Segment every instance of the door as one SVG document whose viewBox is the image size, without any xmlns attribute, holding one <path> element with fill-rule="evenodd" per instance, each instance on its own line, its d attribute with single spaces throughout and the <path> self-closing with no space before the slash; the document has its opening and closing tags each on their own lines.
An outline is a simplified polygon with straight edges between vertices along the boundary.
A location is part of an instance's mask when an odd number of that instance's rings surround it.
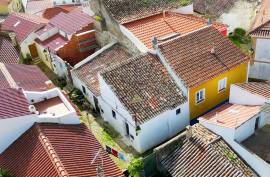
<svg viewBox="0 0 270 177">
<path fill-rule="evenodd" d="M 98 99 L 94 96 L 93 98 L 94 98 L 95 109 L 98 114 L 100 114 L 100 111 L 98 103 Z"/>
<path fill-rule="evenodd" d="M 260 120 L 258 116 L 256 119 L 255 125 L 255 129 L 256 131 L 259 127 L 259 120 Z"/>
<path fill-rule="evenodd" d="M 30 53 L 32 57 L 32 59 L 34 59 L 38 57 L 38 53 L 35 43 L 32 44 L 28 46 Z"/>
<path fill-rule="evenodd" d="M 130 135 L 129 128 L 129 124 L 126 122 L 125 121 L 126 134 L 128 137 Z"/>
</svg>

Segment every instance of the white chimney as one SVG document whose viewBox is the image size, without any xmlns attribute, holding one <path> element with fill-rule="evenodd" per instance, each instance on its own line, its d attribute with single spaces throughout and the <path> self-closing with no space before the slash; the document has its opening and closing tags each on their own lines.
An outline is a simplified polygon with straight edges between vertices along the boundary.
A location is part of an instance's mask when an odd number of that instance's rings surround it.
<svg viewBox="0 0 270 177">
<path fill-rule="evenodd" d="M 34 105 L 29 105 L 29 110 L 32 114 L 36 114 L 37 112 L 37 111 Z"/>
</svg>

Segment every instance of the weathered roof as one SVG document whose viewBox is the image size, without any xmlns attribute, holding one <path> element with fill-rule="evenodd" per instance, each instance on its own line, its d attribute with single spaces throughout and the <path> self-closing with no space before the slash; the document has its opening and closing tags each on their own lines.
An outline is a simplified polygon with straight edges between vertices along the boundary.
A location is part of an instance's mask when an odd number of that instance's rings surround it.
<svg viewBox="0 0 270 177">
<path fill-rule="evenodd" d="M 25 11 L 26 13 L 33 14 L 37 14 L 45 10 L 45 9 L 54 7 L 53 0 L 27 0 Z"/>
<path fill-rule="evenodd" d="M 270 99 L 270 83 L 269 81 L 267 82 L 254 82 L 242 83 L 234 84 L 237 86 L 253 94 L 254 94 L 267 98 L 265 99 Z"/>
<path fill-rule="evenodd" d="M 123 176 L 121 172 L 113 162 L 108 155 L 102 148 L 93 135 L 84 124 L 76 125 L 70 125 L 50 124 L 35 124 L 19 138 L 6 150 L 0 155 L 0 166 L 9 171 L 12 175 L 20 177 L 30 177 L 45 176 L 56 177 L 79 176 L 87 176 L 92 177 L 97 176 L 97 166 L 103 162 L 104 175 L 109 177 L 121 177 Z M 100 155 L 91 165 L 91 163 L 100 149 L 101 150 Z"/>
<path fill-rule="evenodd" d="M 47 85 L 44 83 L 49 80 L 48 78 L 37 66 L 33 65 L 13 64 L 5 64 L 5 66 L 10 75 L 15 82 L 17 86 L 22 88 L 27 91 L 43 91 L 47 90 Z M 1 68 L 0 71 L 1 73 Z"/>
<path fill-rule="evenodd" d="M 93 19 L 88 15 L 80 11 L 73 11 L 66 14 L 62 12 L 52 18 L 51 18 L 49 23 L 61 30 L 65 32 L 70 35 L 75 33 L 80 30 L 84 27 L 88 26 L 88 25 L 93 23 Z"/>
<path fill-rule="evenodd" d="M 213 79 L 223 73 L 227 72 L 243 63 L 249 61 L 249 58 L 241 52 L 241 50 L 236 46 L 228 39 L 221 35 L 218 30 L 210 26 L 201 29 L 176 38 L 159 44 L 160 51 L 177 75 L 181 78 L 185 85 L 189 88 L 193 88 L 202 84 L 209 80 Z"/>
<path fill-rule="evenodd" d="M 233 6 L 236 1 L 237 0 L 193 0 L 194 10 L 195 11 L 202 14 L 206 14 L 207 11 L 207 14 L 216 17 L 218 17 L 228 10 Z"/>
<path fill-rule="evenodd" d="M 131 57 L 131 55 L 125 51 L 125 49 L 118 44 L 115 44 L 115 45 L 107 49 L 100 54 L 95 57 L 88 62 L 77 68 L 72 71 L 76 74 L 76 75 L 82 82 L 86 84 L 86 86 L 90 89 L 92 93 L 96 95 L 100 95 L 100 91 L 98 77 L 98 73 L 111 66 L 119 63 L 126 60 Z"/>
<path fill-rule="evenodd" d="M 260 111 L 261 106 L 256 106 L 240 105 L 228 103 L 227 103 L 220 106 L 206 114 L 199 118 L 200 121 L 204 121 L 209 123 L 212 124 L 229 128 L 237 128 L 258 114 Z"/>
<path fill-rule="evenodd" d="M 69 40 L 58 33 L 53 36 L 43 41 L 42 41 L 38 39 L 35 40 L 35 41 L 46 49 L 48 49 L 53 53 L 57 53 L 58 49 L 64 46 Z"/>
<path fill-rule="evenodd" d="M 2 36 L 0 33 L 0 62 L 5 63 L 7 63 L 14 64 L 19 62 L 19 52 L 13 45 L 11 39 L 7 38 L 9 37 Z"/>
<path fill-rule="evenodd" d="M 177 148 L 171 153 L 164 158 L 161 163 L 170 174 L 173 177 L 186 176 L 224 176 L 247 177 L 252 177 L 257 176 L 250 167 L 245 164 L 245 163 L 221 137 L 211 132 L 202 126 L 198 124 L 191 126 L 192 132 L 192 138 L 184 140 L 181 147 Z"/>
<path fill-rule="evenodd" d="M 24 39 L 28 37 L 28 35 L 45 25 L 47 22 L 47 20 L 43 18 L 34 15 L 23 13 L 13 13 L 8 16 L 8 17 L 2 24 L 1 29 L 4 30 L 16 32 L 15 33 L 19 43 L 23 42 Z"/>
<path fill-rule="evenodd" d="M 59 6 L 48 8 L 43 11 L 42 16 L 47 19 L 50 19 L 56 16 L 57 15 L 62 12 L 63 13 L 68 13 L 74 10 L 75 9 L 81 7 L 78 5 L 61 5 Z"/>
<path fill-rule="evenodd" d="M 149 0 L 145 1 L 139 0 L 131 0 L 133 1 L 127 0 L 103 0 L 103 2 L 108 10 L 111 14 L 119 23 L 123 23 L 142 18 L 155 14 L 159 13 L 165 10 L 175 9 L 176 8 L 180 6 L 180 4 L 178 0 Z"/>
<path fill-rule="evenodd" d="M 261 4 L 260 10 L 258 12 L 253 22 L 250 33 L 252 35 L 265 36 L 269 36 L 270 26 L 269 24 L 270 20 L 270 0 L 263 0 Z"/>
<path fill-rule="evenodd" d="M 153 36 L 154 37 L 160 38 L 165 37 L 169 35 L 177 33 L 182 35 L 199 29 L 205 26 L 207 26 L 207 19 L 206 19 L 192 15 L 188 15 L 170 12 L 168 12 L 163 15 L 162 13 L 137 20 L 124 24 L 123 25 L 127 28 L 149 48 L 152 48 L 151 40 Z M 218 23 L 213 23 L 213 26 L 221 32 L 227 31 L 227 27 L 225 25 Z"/>
<path fill-rule="evenodd" d="M 6 89 L 0 88 L 0 112 L 0 119 L 4 119 L 29 115 L 31 114 L 28 107 L 29 107 L 29 104 L 25 96 L 21 90 L 19 90 L 12 88 L 4 88 Z"/>
<path fill-rule="evenodd" d="M 120 101 L 127 109 L 136 121 L 143 123 L 168 110 L 171 110 L 182 104 L 186 102 L 186 98 L 181 91 L 177 87 L 170 77 L 166 70 L 157 58 L 157 57 L 151 54 L 145 54 L 133 58 L 121 63 L 120 65 L 113 67 L 102 73 L 102 76 L 107 84 L 110 86 Z"/>
</svg>

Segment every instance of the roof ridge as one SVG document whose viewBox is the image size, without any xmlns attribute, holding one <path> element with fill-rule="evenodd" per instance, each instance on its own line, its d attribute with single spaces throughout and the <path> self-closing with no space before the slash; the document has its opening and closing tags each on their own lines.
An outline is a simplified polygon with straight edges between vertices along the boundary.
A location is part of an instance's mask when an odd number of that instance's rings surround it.
<svg viewBox="0 0 270 177">
<path fill-rule="evenodd" d="M 16 12 L 12 14 L 14 14 L 14 15 L 25 20 L 38 24 L 41 24 L 45 22 L 39 21 L 36 19 L 45 20 L 47 19 L 40 17 L 33 14 L 22 13 Z"/>
<path fill-rule="evenodd" d="M 51 160 L 51 161 L 61 177 L 67 177 L 69 176 L 65 168 L 57 154 L 49 140 L 42 131 L 42 129 L 39 124 L 36 124 L 36 128 L 39 134 L 39 136 L 38 136 L 41 143 L 49 156 L 49 157 Z"/>
<path fill-rule="evenodd" d="M 4 63 L 0 63 L 0 70 L 4 76 L 6 80 L 9 84 L 10 87 L 13 88 L 17 88 L 17 85 L 15 81 L 6 67 Z"/>
</svg>

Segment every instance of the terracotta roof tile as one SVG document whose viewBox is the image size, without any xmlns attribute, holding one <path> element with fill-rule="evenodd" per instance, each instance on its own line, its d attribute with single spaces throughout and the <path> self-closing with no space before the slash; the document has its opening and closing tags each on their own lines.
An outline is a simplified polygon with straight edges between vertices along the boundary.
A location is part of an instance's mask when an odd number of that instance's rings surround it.
<svg viewBox="0 0 270 177">
<path fill-rule="evenodd" d="M 85 64 L 73 70 L 73 71 L 81 81 L 85 83 L 90 90 L 96 95 L 100 95 L 100 92 L 98 78 L 98 73 L 111 66 L 119 63 L 126 60 L 132 56 L 126 52 L 124 48 L 122 48 L 119 44 L 115 44 L 115 45 L 106 50 L 96 57 Z"/>
<path fill-rule="evenodd" d="M 42 41 L 38 39 L 35 40 L 36 42 L 45 48 L 50 50 L 51 52 L 55 53 L 57 52 L 59 48 L 63 47 L 69 40 L 59 34 L 55 34 L 55 35 L 43 41 Z"/>
<path fill-rule="evenodd" d="M 270 19 L 269 21 L 256 28 L 252 30 L 249 34 L 253 36 L 268 37 L 270 37 Z"/>
<path fill-rule="evenodd" d="M 151 54 L 145 54 L 125 61 L 118 65 L 116 65 L 102 73 L 103 78 L 112 89 L 118 98 L 131 114 L 136 121 L 137 119 L 139 123 L 143 123 L 168 110 L 171 110 L 182 104 L 186 102 L 186 98 L 170 78 L 170 77 L 166 70 L 157 58 L 157 57 Z"/>
<path fill-rule="evenodd" d="M 3 119 L 18 117 L 22 116 L 29 115 L 31 114 L 28 107 L 29 107 L 28 101 L 27 100 L 24 94 L 19 90 L 11 88 L 7 88 L 5 89 L 1 88 L 0 91 L 0 115 L 0 120 Z"/>
<path fill-rule="evenodd" d="M 73 11 L 71 12 L 66 14 L 62 12 L 57 15 L 51 19 L 50 20 L 50 24 L 51 24 L 61 30 L 71 35 L 85 27 L 94 22 L 92 18 L 88 15 L 82 12 L 78 11 Z"/>
<path fill-rule="evenodd" d="M 210 124 L 214 124 L 225 127 L 230 128 L 237 128 L 256 115 L 260 112 L 260 110 L 261 106 L 251 106 L 241 105 L 226 103 L 199 118 L 200 121 L 204 121 L 210 123 Z"/>
<path fill-rule="evenodd" d="M 52 177 L 77 176 L 87 176 L 92 177 L 97 176 L 96 168 L 101 162 L 101 158 L 98 158 L 91 166 L 91 163 L 98 151 L 102 148 L 93 135 L 85 125 L 71 125 L 49 124 L 36 124 L 27 131 L 6 150 L 0 155 L 0 166 L 10 171 L 15 176 L 25 177 L 44 176 Z M 121 177 L 123 176 L 121 172 L 116 166 L 105 151 L 101 151 L 103 162 L 103 167 L 105 176 L 112 177 Z"/>
<path fill-rule="evenodd" d="M 125 24 L 123 25 L 127 28 L 137 37 L 149 48 L 152 48 L 151 40 L 153 36 L 154 37 L 160 38 L 171 34 L 178 33 L 182 35 L 199 29 L 203 27 L 207 26 L 207 20 L 201 17 L 197 17 L 192 15 L 188 15 L 170 12 L 167 12 L 164 17 L 162 13 L 138 20 L 134 21 Z M 223 32 L 227 30 L 226 26 L 218 23 L 214 23 L 213 26 L 221 32 Z"/>
<path fill-rule="evenodd" d="M 2 24 L 1 29 L 4 30 L 11 31 L 15 32 L 17 38 L 20 44 L 30 33 L 31 33 L 45 25 L 47 22 L 48 21 L 40 17 L 34 15 L 22 13 L 13 13 L 8 16 L 8 17 Z"/>
<path fill-rule="evenodd" d="M 50 19 L 54 17 L 60 13 L 61 13 L 61 12 L 66 14 L 70 12 L 79 7 L 81 6 L 75 5 L 63 5 L 61 6 L 60 6 L 48 8 L 45 9 L 42 15 L 44 17 L 42 18 Z"/>
<path fill-rule="evenodd" d="M 243 63 L 248 62 L 249 58 L 242 53 L 240 49 L 235 46 L 231 41 L 220 34 L 216 29 L 211 26 L 201 29 L 162 43 L 158 45 L 161 51 L 161 52 L 177 75 L 181 78 L 185 85 L 189 88 L 193 88 L 202 84 L 207 81 L 212 79 L 223 73 L 227 72 Z M 210 52 L 214 49 L 213 53 Z"/>
<path fill-rule="evenodd" d="M 136 0 L 131 1 L 129 0 L 105 0 L 103 1 L 105 5 L 105 6 L 111 14 L 117 21 L 121 23 L 125 23 L 134 20 L 145 17 L 162 12 L 162 11 L 167 10 L 174 9 L 180 6 L 178 1 L 176 0 L 146 0 L 148 1 Z"/>
<path fill-rule="evenodd" d="M 236 1 L 237 0 L 193 0 L 194 10 L 194 11 L 198 12 L 202 14 L 205 14 L 207 10 L 207 13 L 215 17 L 217 17 L 221 15 L 232 7 Z M 207 9 L 205 8 L 205 5 L 207 5 Z"/>
<path fill-rule="evenodd" d="M 19 53 L 17 49 L 13 46 L 12 41 L 8 38 L 0 35 L 0 63 L 7 63 L 14 64 L 19 62 Z"/>
<path fill-rule="evenodd" d="M 33 14 L 38 14 L 40 12 L 44 11 L 45 9 L 54 7 L 53 0 L 27 0 L 25 11 L 26 13 Z"/>
<path fill-rule="evenodd" d="M 222 138 L 215 134 L 211 132 L 202 126 L 197 124 L 191 127 L 192 133 L 192 137 L 189 141 L 187 138 L 182 142 L 182 146 L 176 149 L 171 153 L 164 158 L 161 162 L 162 164 L 172 177 L 176 177 L 183 176 L 187 177 L 190 176 L 224 176 L 247 177 L 253 177 L 257 176 L 253 170 L 248 166 L 245 163 L 230 147 Z"/>
<path fill-rule="evenodd" d="M 266 99 L 270 99 L 270 83 L 269 81 L 267 82 L 253 82 L 234 84 L 237 85 L 239 87 L 240 87 L 245 90 L 253 94 L 259 95 L 266 98 Z"/>
<path fill-rule="evenodd" d="M 33 65 L 13 64 L 5 64 L 6 69 L 7 69 L 10 74 L 12 78 L 16 83 L 17 86 L 22 88 L 27 91 L 43 91 L 47 90 L 47 85 L 44 83 L 49 80 L 48 78 L 37 66 Z"/>
<path fill-rule="evenodd" d="M 269 30 L 269 25 L 268 23 L 268 27 L 266 30 L 263 26 L 270 21 L 270 0 L 263 0 L 261 4 L 260 9 L 255 18 L 252 25 L 251 29 L 252 33 L 257 33 L 261 31 L 263 33 L 265 31 L 269 31 L 270 29 Z M 269 33 L 268 34 L 269 36 Z"/>
</svg>

